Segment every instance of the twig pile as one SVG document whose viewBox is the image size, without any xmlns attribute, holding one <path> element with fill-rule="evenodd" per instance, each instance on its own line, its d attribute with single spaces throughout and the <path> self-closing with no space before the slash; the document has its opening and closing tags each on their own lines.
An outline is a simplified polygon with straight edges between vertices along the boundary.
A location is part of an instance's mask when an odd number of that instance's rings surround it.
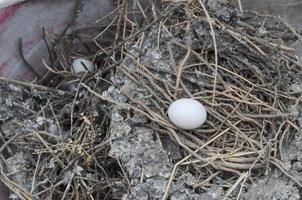
<svg viewBox="0 0 302 200">
<path fill-rule="evenodd" d="M 135 67 L 125 64 L 118 68 L 129 80 L 136 84 L 136 91 L 144 91 L 144 97 L 133 94 L 127 90 L 123 91 L 127 96 L 133 109 L 151 119 L 155 131 L 168 135 L 185 150 L 187 156 L 176 163 L 163 199 L 168 196 L 169 188 L 175 176 L 179 166 L 185 165 L 195 172 L 197 177 L 203 176 L 207 180 L 193 187 L 198 188 L 205 186 L 222 171 L 232 174 L 239 177 L 236 182 L 232 181 L 234 177 L 230 176 L 230 184 L 235 184 L 227 192 L 227 196 L 241 183 L 241 190 L 248 178 L 268 170 L 271 165 L 277 167 L 301 187 L 302 181 L 286 170 L 282 163 L 282 147 L 299 129 L 295 118 L 291 113 L 290 108 L 299 104 L 301 91 L 291 91 L 291 87 L 300 72 L 302 66 L 297 57 L 293 55 L 294 49 L 289 46 L 298 41 L 301 37 L 297 31 L 281 19 L 270 16 L 262 16 L 254 12 L 249 11 L 239 14 L 232 8 L 228 6 L 217 8 L 216 12 L 206 7 L 202 1 L 189 1 L 178 5 L 170 4 L 163 13 L 178 8 L 171 16 L 160 21 L 156 28 L 147 36 L 146 43 L 143 38 L 138 43 L 137 51 L 130 50 L 126 55 L 126 62 L 132 62 Z M 179 97 L 189 97 L 197 99 L 206 105 L 209 116 L 206 124 L 199 129 L 191 131 L 180 130 L 169 122 L 166 116 L 167 106 Z M 169 57 L 168 68 L 160 68 L 161 63 L 165 63 L 164 58 L 160 58 L 158 67 L 144 61 L 145 52 L 156 52 L 163 57 Z M 147 48 L 143 47 L 148 42 Z"/>
<path fill-rule="evenodd" d="M 270 16 L 262 16 L 254 12 L 246 11 L 241 13 L 228 5 L 220 5 L 213 7 L 206 5 L 200 0 L 174 2 L 167 1 L 161 6 L 152 5 L 149 12 L 145 11 L 139 6 L 141 17 L 132 16 L 134 21 L 127 16 L 128 2 L 120 2 L 119 7 L 112 13 L 113 19 L 108 26 L 100 26 L 96 23 L 87 29 L 77 30 L 68 35 L 65 30 L 49 48 L 49 62 L 43 61 L 49 72 L 42 80 L 53 81 L 47 86 L 54 86 L 65 92 L 64 97 L 55 95 L 45 102 L 35 117 L 52 118 L 59 129 L 56 137 L 44 131 L 32 133 L 21 137 L 36 141 L 32 148 L 37 158 L 33 187 L 34 195 L 15 188 L 17 194 L 25 199 L 33 197 L 44 199 L 50 196 L 54 198 L 89 199 L 121 198 L 122 194 L 130 190 L 126 174 L 116 159 L 107 156 L 110 149 L 109 136 L 110 112 L 107 108 L 109 104 L 117 104 L 126 106 L 150 119 L 151 123 L 144 125 L 151 127 L 157 132 L 170 136 L 173 141 L 184 149 L 182 160 L 177 160 L 165 193 L 164 200 L 168 195 L 170 186 L 179 168 L 193 172 L 204 181 L 193 187 L 197 189 L 207 186 L 214 177 L 220 176 L 234 185 L 227 192 L 227 196 L 241 183 L 241 190 L 249 177 L 269 169 L 272 163 L 302 187 L 302 182 L 286 171 L 281 162 L 283 145 L 299 130 L 297 123 L 290 112 L 290 107 L 299 104 L 301 91 L 291 91 L 290 86 L 302 67 L 298 59 L 293 55 L 294 49 L 289 47 L 301 38 L 299 32 L 280 19 Z M 168 121 L 166 111 L 170 103 L 181 97 L 189 97 L 197 99 L 207 107 L 208 117 L 206 124 L 200 128 L 192 131 L 180 130 Z M 137 85 L 137 91 L 143 91 L 144 97 L 138 97 L 130 91 L 122 90 L 129 100 L 126 104 L 99 96 L 111 83 L 110 78 L 116 71 Z M 78 76 L 69 72 L 70 60 L 83 55 L 93 59 L 98 67 L 97 73 Z M 157 52 L 161 57 L 159 63 L 165 60 L 167 68 L 150 65 L 141 58 L 149 51 Z M 42 166 L 52 159 L 54 167 L 48 170 Z M 74 41 L 86 50 L 79 52 L 74 50 Z M 109 34 L 113 42 L 104 44 L 104 35 Z M 80 175 L 84 174 L 91 174 L 91 179 Z M 130 62 L 136 67 L 130 68 L 126 62 Z M 35 177 L 45 174 L 45 180 Z M 144 47 L 146 41 L 152 45 Z M 133 51 L 134 45 L 139 50 Z M 72 18 L 70 26 L 75 22 Z M 2 171 L 2 177 L 6 177 Z M 45 41 L 48 46 L 46 35 Z"/>
</svg>

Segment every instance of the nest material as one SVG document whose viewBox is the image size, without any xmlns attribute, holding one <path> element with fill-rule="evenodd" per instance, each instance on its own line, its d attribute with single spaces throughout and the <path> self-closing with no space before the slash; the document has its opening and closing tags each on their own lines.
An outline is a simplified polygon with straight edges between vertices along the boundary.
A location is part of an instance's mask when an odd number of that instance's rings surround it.
<svg viewBox="0 0 302 200">
<path fill-rule="evenodd" d="M 301 91 L 292 91 L 291 87 L 299 77 L 301 65 L 291 46 L 301 38 L 300 33 L 281 19 L 270 16 L 262 16 L 255 12 L 247 11 L 241 12 L 220 1 L 210 1 L 206 5 L 200 0 L 175 2 L 167 1 L 160 6 L 152 4 L 150 12 L 139 10 L 143 21 L 139 23 L 134 15 L 132 20 L 126 17 L 128 2 L 121 2 L 119 9 L 111 14 L 116 16 L 106 28 L 94 24 L 86 29 L 78 30 L 70 34 L 62 33 L 49 47 L 49 62 L 44 61 L 45 66 L 49 71 L 43 82 L 57 89 L 18 82 L 14 83 L 55 93 L 48 99 L 42 98 L 43 109 L 37 111 L 36 118 L 42 115 L 47 118 L 52 118 L 59 129 L 57 137 L 44 132 L 22 136 L 27 140 L 36 142 L 27 144 L 37 160 L 35 174 L 46 174 L 49 178 L 39 178 L 33 188 L 37 192 L 32 195 L 11 183 L 2 170 L 0 178 L 13 191 L 25 200 L 34 197 L 45 199 L 50 196 L 57 198 L 72 198 L 80 195 L 81 199 L 121 198 L 123 194 L 130 190 L 126 173 L 117 160 L 108 156 L 110 148 L 109 136 L 110 113 L 108 109 L 111 103 L 126 108 L 127 116 L 138 112 L 150 121 L 143 126 L 151 127 L 157 132 L 168 136 L 183 149 L 184 159 L 174 160 L 175 165 L 165 191 L 163 199 L 167 198 L 171 184 L 178 175 L 178 169 L 189 170 L 197 177 L 201 176 L 206 180 L 193 186 L 196 190 L 202 188 L 218 176 L 233 184 L 226 193 L 227 198 L 240 183 L 241 187 L 248 182 L 248 178 L 263 173 L 271 167 L 276 167 L 301 187 L 301 181 L 286 170 L 282 163 L 282 148 L 299 129 L 295 116 L 291 112 L 291 107 L 299 104 Z M 167 120 L 166 110 L 170 103 L 181 97 L 189 97 L 197 99 L 207 107 L 208 115 L 207 121 L 201 128 L 190 131 L 180 130 Z M 91 58 L 97 63 L 98 69 L 96 73 L 78 76 L 68 72 L 71 58 L 84 55 Z M 116 87 L 121 89 L 125 98 L 115 99 L 99 95 L 112 84 L 110 76 L 114 76 Z M 108 44 L 99 39 L 109 32 L 114 42 Z M 81 52 L 75 50 L 74 40 L 82 47 Z M 18 135 L 5 143 L 0 152 L 14 140 Z M 43 164 L 51 162 L 53 168 L 42 168 Z"/>
<path fill-rule="evenodd" d="M 125 63 L 118 68 L 121 74 L 117 79 L 129 79 L 120 90 L 129 98 L 129 107 L 145 116 L 151 121 L 153 129 L 163 134 L 168 134 L 172 140 L 184 149 L 187 155 L 181 160 L 176 163 L 165 193 L 164 199 L 168 196 L 170 186 L 175 176 L 179 176 L 177 170 L 180 165 L 190 166 L 197 177 L 204 173 L 208 174 L 208 178 L 214 179 L 217 171 L 223 171 L 239 177 L 234 185 L 239 184 L 244 185 L 248 178 L 267 170 L 272 166 L 276 167 L 282 171 L 300 187 L 302 182 L 286 171 L 282 161 L 282 148 L 299 129 L 296 118 L 291 112 L 291 108 L 298 106 L 300 99 L 300 91 L 292 91 L 292 86 L 299 78 L 301 65 L 291 46 L 301 38 L 295 29 L 281 19 L 270 16 L 261 16 L 255 12 L 247 11 L 240 13 L 225 4 L 220 4 L 213 8 L 208 8 L 200 1 L 192 1 L 188 3 L 167 6 L 163 13 L 176 9 L 171 15 L 163 20 L 147 35 L 146 39 L 142 39 L 126 53 Z M 205 125 L 198 129 L 191 131 L 180 130 L 168 121 L 166 113 L 167 108 L 174 100 L 181 97 L 190 97 L 198 100 L 206 105 L 209 116 Z M 225 195 L 228 196 L 234 189 L 230 188 Z M 199 188 L 203 183 L 194 187 Z"/>
</svg>

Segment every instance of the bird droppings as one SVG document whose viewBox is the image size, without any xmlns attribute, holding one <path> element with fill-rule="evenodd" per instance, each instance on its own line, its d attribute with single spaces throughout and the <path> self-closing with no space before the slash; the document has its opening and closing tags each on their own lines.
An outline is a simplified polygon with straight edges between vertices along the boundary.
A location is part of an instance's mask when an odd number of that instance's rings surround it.
<svg viewBox="0 0 302 200">
<path fill-rule="evenodd" d="M 265 200 L 269 199 L 278 200 L 298 200 L 300 199 L 300 195 L 299 190 L 295 185 L 294 187 L 294 183 L 287 178 L 283 176 L 282 175 L 282 174 L 275 171 L 268 175 L 255 181 L 248 189 L 247 193 L 243 195 L 243 200 Z"/>
</svg>

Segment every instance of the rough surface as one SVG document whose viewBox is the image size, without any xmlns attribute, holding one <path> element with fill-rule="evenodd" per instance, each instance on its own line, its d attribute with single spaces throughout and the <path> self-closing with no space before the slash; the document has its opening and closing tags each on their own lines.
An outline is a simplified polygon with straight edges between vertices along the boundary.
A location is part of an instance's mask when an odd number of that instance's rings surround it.
<svg viewBox="0 0 302 200">
<path fill-rule="evenodd" d="M 30 106 L 31 108 L 33 102 L 28 98 L 29 94 L 29 91 L 25 90 L 22 89 L 14 85 L 10 84 L 11 85 L 4 84 L 0 84 L 1 97 L 0 98 L 0 105 L 2 105 L 0 108 L 0 120 L 2 121 L 6 121 L 13 118 L 17 118 L 22 119 L 30 114 Z"/>
<path fill-rule="evenodd" d="M 31 187 L 32 179 L 31 173 L 26 171 L 27 166 L 30 166 L 32 163 L 31 155 L 23 153 L 24 152 L 17 152 L 17 153 L 7 159 L 6 160 L 8 168 L 7 167 L 9 173 L 14 175 L 11 177 L 13 181 L 19 185 L 19 186 L 27 191 L 31 191 Z"/>
<path fill-rule="evenodd" d="M 33 107 L 33 101 L 30 97 L 29 91 L 18 87 L 14 85 L 0 84 L 0 122 L 0 137 L 11 137 L 15 134 L 21 134 L 26 129 L 32 129 L 31 125 L 23 127 L 23 123 L 30 114 Z M 13 175 L 12 179 L 18 184 L 23 187 L 29 189 L 30 176 L 26 173 L 25 167 L 26 161 L 25 155 L 21 152 L 17 152 L 10 148 L 2 154 L 2 158 L 0 164 L 0 169 L 4 164 L 6 169 L 9 169 L 9 173 L 12 173 Z M 3 192 L 7 190 L 0 182 L 0 197 L 4 194 Z M 23 128 L 19 128 L 22 126 Z"/>
<path fill-rule="evenodd" d="M 112 147 L 111 154 L 120 160 L 127 171 L 128 172 L 131 184 L 135 186 L 132 191 L 131 195 L 124 197 L 124 199 L 153 199 L 160 198 L 164 191 L 166 181 L 169 177 L 170 172 L 172 168 L 172 164 L 170 163 L 166 154 L 160 145 L 159 141 L 154 140 L 154 134 L 152 130 L 147 128 L 131 127 L 130 125 L 123 121 L 122 117 L 115 113 L 111 126 L 111 137 Z"/>
<path fill-rule="evenodd" d="M 16 135 L 20 135 L 32 132 L 38 128 L 38 124 L 29 119 L 28 119 L 33 113 L 33 111 L 38 104 L 37 100 L 42 98 L 45 94 L 38 92 L 34 90 L 30 91 L 26 89 L 10 84 L 0 84 L 0 91 L 1 95 L 0 100 L 0 134 L 1 142 L 3 142 L 3 139 L 12 137 Z M 11 179 L 19 186 L 27 191 L 31 190 L 32 175 L 31 172 L 27 172 L 26 168 L 34 164 L 34 161 L 31 154 L 25 153 L 25 149 L 23 148 L 22 141 L 17 138 L 12 146 L 7 147 L 7 150 L 2 152 L 2 158 L 0 162 L 0 168 L 5 169 L 5 173 L 12 174 Z M 15 194 L 11 194 L 11 198 L 14 199 Z M 0 185 L 0 191 L 5 189 Z"/>
<path fill-rule="evenodd" d="M 127 171 L 132 187 L 131 194 L 124 196 L 123 200 L 136 200 L 140 199 L 145 200 L 161 199 L 163 195 L 173 166 L 171 161 L 169 160 L 167 152 L 163 148 L 156 136 L 153 130 L 143 127 L 130 126 L 118 113 L 113 113 L 113 120 L 111 124 L 111 137 L 112 147 L 111 154 L 120 160 L 123 166 Z M 177 182 L 175 182 L 170 193 L 172 199 L 201 199 L 201 195 L 195 194 L 191 187 L 198 182 L 191 174 L 183 174 Z"/>
<path fill-rule="evenodd" d="M 263 178 L 257 180 L 249 187 L 248 191 L 243 197 L 244 200 L 265 200 L 269 199 L 278 200 L 299 200 L 300 196 L 299 191 L 297 187 L 293 186 L 293 182 L 290 181 L 283 176 L 281 176 L 282 174 L 275 172 L 273 172 L 273 173 Z"/>
<path fill-rule="evenodd" d="M 302 138 L 301 134 L 297 134 L 292 142 L 284 147 L 283 150 L 282 154 L 283 160 L 287 165 L 287 168 L 291 169 L 299 173 L 300 178 L 301 177 L 302 167 Z"/>
</svg>

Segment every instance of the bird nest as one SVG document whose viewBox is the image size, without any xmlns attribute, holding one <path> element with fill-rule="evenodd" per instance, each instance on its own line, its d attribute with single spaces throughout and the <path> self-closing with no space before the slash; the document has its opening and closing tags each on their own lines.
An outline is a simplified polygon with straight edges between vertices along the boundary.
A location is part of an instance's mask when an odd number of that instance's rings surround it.
<svg viewBox="0 0 302 200">
<path fill-rule="evenodd" d="M 299 130 L 299 125 L 291 109 L 299 105 L 301 92 L 292 87 L 299 79 L 301 64 L 294 54 L 294 46 L 301 37 L 300 32 L 279 18 L 254 12 L 238 10 L 225 3 L 204 3 L 200 0 L 190 1 L 166 1 L 160 5 L 154 4 L 149 9 L 145 10 L 138 6 L 139 15 L 132 14 L 127 18 L 127 1 L 123 2 L 111 15 L 116 16 L 109 25 L 101 26 L 97 23 L 87 28 L 68 33 L 64 32 L 49 46 L 45 35 L 45 39 L 49 52 L 49 61 L 43 61 L 49 72 L 41 81 L 45 86 L 14 82 L 25 86 L 52 93 L 43 102 L 45 106 L 35 116 L 49 116 L 59 128 L 60 135 L 54 136 L 45 133 L 22 136 L 32 138 L 36 141 L 34 153 L 37 160 L 36 174 L 50 174 L 50 178 L 35 187 L 38 192 L 34 196 L 38 197 L 53 196 L 62 198 L 82 195 L 88 198 L 120 198 L 126 191 L 127 175 L 119 161 L 108 156 L 110 149 L 110 106 L 118 106 L 129 117 L 137 114 L 146 119 L 142 126 L 151 128 L 163 138 L 167 137 L 181 148 L 182 159 L 173 160 L 174 166 L 164 191 L 163 199 L 168 197 L 170 188 L 180 170 L 188 170 L 197 177 L 202 177 L 203 181 L 193 186 L 198 191 L 218 176 L 233 184 L 226 192 L 225 198 L 240 184 L 242 188 L 251 177 L 264 173 L 271 168 L 277 168 L 301 187 L 301 181 L 288 172 L 283 164 L 283 146 L 287 144 Z M 206 123 L 196 130 L 181 130 L 171 123 L 167 117 L 167 108 L 175 100 L 184 97 L 194 98 L 206 106 L 208 117 Z M 94 60 L 98 67 L 94 74 L 76 75 L 69 72 L 70 59 L 84 55 Z M 1 179 L 12 190 L 24 198 L 30 198 L 32 195 L 14 186 L 6 179 Z M 101 95 L 112 85 L 120 91 L 119 98 Z M 40 163 L 47 162 L 53 157 L 55 167 L 48 171 Z M 83 47 L 82 53 L 72 48 L 76 40 L 76 45 Z M 81 177 L 83 173 L 91 174 L 91 178 Z M 106 33 L 113 42 L 106 42 Z M 67 171 L 73 178 L 65 179 Z M 69 27 L 74 23 L 72 19 Z"/>
<path fill-rule="evenodd" d="M 214 7 L 206 7 L 202 1 L 191 1 L 186 3 L 168 4 L 162 12 L 167 14 L 158 18 L 158 22 L 148 34 L 143 34 L 125 55 L 125 62 L 117 68 L 122 75 L 117 75 L 119 79 L 130 80 L 120 89 L 128 98 L 129 107 L 143 115 L 151 122 L 146 124 L 163 135 L 167 135 L 184 150 L 184 158 L 180 160 L 175 160 L 175 165 L 165 192 L 165 199 L 168 195 L 170 185 L 178 175 L 177 170 L 185 165 L 190 168 L 197 177 L 201 175 L 201 171 L 207 174 L 206 180 L 193 187 L 198 188 L 217 176 L 217 172 L 227 172 L 230 180 L 235 176 L 239 177 L 234 185 L 244 185 L 248 178 L 264 172 L 273 166 L 279 169 L 301 186 L 301 182 L 285 171 L 286 167 L 282 163 L 283 145 L 287 144 L 299 129 L 295 115 L 291 113 L 293 107 L 298 106 L 300 99 L 300 91 L 293 90 L 293 86 L 299 79 L 301 65 L 291 46 L 301 37 L 295 29 L 279 18 L 268 16 L 263 16 L 251 11 L 238 12 L 226 4 Z M 208 117 L 207 122 L 198 129 L 188 131 L 179 129 L 172 124 L 167 117 L 167 108 L 173 101 L 183 97 L 193 98 L 203 103 L 207 107 Z M 234 189 L 230 188 L 227 194 L 231 193 Z"/>
</svg>

